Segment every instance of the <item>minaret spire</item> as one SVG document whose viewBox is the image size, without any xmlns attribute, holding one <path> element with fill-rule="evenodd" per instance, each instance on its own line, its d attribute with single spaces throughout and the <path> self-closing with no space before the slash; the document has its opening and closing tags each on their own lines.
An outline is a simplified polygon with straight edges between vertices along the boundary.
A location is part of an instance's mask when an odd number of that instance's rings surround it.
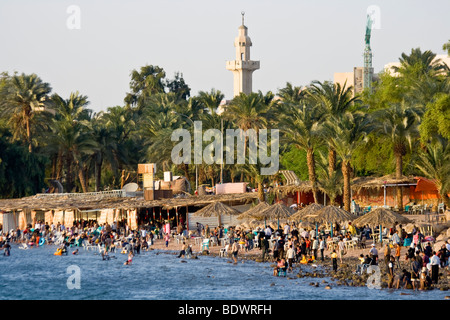
<svg viewBox="0 0 450 320">
<path fill-rule="evenodd" d="M 250 48 L 252 45 L 251 39 L 248 35 L 248 30 L 244 23 L 244 18 L 245 12 L 241 11 L 242 21 L 242 25 L 238 29 L 238 36 L 235 38 L 234 45 L 236 49 L 236 59 L 233 61 L 227 61 L 226 68 L 234 73 L 234 96 L 238 95 L 242 92 L 249 95 L 252 91 L 252 73 L 260 68 L 260 62 L 251 60 L 250 57 Z"/>
</svg>

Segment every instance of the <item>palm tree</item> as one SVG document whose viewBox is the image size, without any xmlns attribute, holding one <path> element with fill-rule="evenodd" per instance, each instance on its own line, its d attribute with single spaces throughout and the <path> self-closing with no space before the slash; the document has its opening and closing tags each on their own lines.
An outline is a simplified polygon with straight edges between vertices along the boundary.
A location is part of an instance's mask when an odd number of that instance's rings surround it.
<svg viewBox="0 0 450 320">
<path fill-rule="evenodd" d="M 92 125 L 92 133 L 93 139 L 96 143 L 96 147 L 91 157 L 94 168 L 95 184 L 95 190 L 100 192 L 101 184 L 102 168 L 106 161 L 114 172 L 116 171 L 118 166 L 116 156 L 118 147 L 115 132 L 111 128 L 106 125 L 106 121 L 103 117 L 104 113 L 96 114 L 91 121 Z"/>
<path fill-rule="evenodd" d="M 426 177 L 430 179 L 435 183 L 440 195 L 448 208 L 450 205 L 450 200 L 448 196 L 450 192 L 450 146 L 449 141 L 441 137 L 438 137 L 435 142 L 427 146 L 426 151 L 421 152 L 419 155 L 419 160 L 416 164 L 416 168 Z"/>
<path fill-rule="evenodd" d="M 272 114 L 274 105 L 273 94 L 269 92 L 264 96 L 260 90 L 258 93 L 252 93 L 248 94 L 242 93 L 238 96 L 235 97 L 225 111 L 224 115 L 225 119 L 228 119 L 241 130 L 245 132 L 250 129 L 254 130 L 257 134 L 260 129 L 267 128 L 272 120 Z M 247 155 L 247 150 L 248 136 L 246 134 L 244 144 L 244 154 Z M 241 174 L 241 182 L 243 179 L 243 171 Z"/>
<path fill-rule="evenodd" d="M 285 87 L 279 90 L 278 95 L 282 100 L 285 103 L 299 103 L 303 100 L 306 95 L 306 92 L 302 87 L 294 86 L 289 82 L 287 82 Z"/>
<path fill-rule="evenodd" d="M 283 134 L 282 139 L 288 144 L 294 145 L 294 146 L 307 152 L 307 160 L 309 179 L 312 183 L 312 187 L 315 203 L 319 203 L 318 194 L 316 170 L 314 155 L 315 150 L 319 145 L 321 141 L 316 131 L 320 117 L 320 112 L 311 104 L 303 103 L 299 105 L 293 104 L 287 104 L 288 112 L 288 116 L 282 119 L 280 126 L 282 129 Z"/>
<path fill-rule="evenodd" d="M 319 156 L 318 167 L 319 167 L 317 184 L 319 189 L 326 194 L 327 194 L 330 200 L 330 205 L 335 205 L 336 199 L 338 196 L 342 195 L 342 171 L 336 170 L 330 172 L 327 157 L 321 152 L 319 152 Z M 339 165 L 340 161 L 336 164 Z"/>
<path fill-rule="evenodd" d="M 85 108 L 88 104 L 87 96 L 84 96 L 77 93 L 71 93 L 69 99 L 64 99 L 55 93 L 51 98 L 53 103 L 57 110 L 57 114 L 50 125 L 53 134 L 50 138 L 51 142 L 59 147 L 59 155 L 64 161 L 66 165 L 66 190 L 71 192 L 73 188 L 73 170 L 77 171 L 79 179 L 83 192 L 87 192 L 88 186 L 86 176 L 87 167 L 86 169 L 87 156 L 91 155 L 94 153 L 97 146 L 93 138 L 89 121 L 90 111 Z"/>
<path fill-rule="evenodd" d="M 401 179 L 403 175 L 403 158 L 407 152 L 407 147 L 412 147 L 413 139 L 419 136 L 418 126 L 420 120 L 420 116 L 422 112 L 420 108 L 408 106 L 404 103 L 394 104 L 389 108 L 376 111 L 373 115 L 375 120 L 374 125 L 374 130 L 379 136 L 384 137 L 386 141 L 392 145 L 394 155 L 396 162 L 396 179 Z M 398 208 L 403 208 L 402 197 L 402 188 L 397 186 L 397 204 Z"/>
<path fill-rule="evenodd" d="M 346 83 L 342 86 L 338 83 L 313 81 L 308 90 L 308 97 L 314 101 L 315 105 L 323 111 L 323 120 L 328 119 L 331 121 L 336 121 L 335 119 L 340 117 L 344 113 L 350 109 L 355 103 L 360 102 L 359 98 L 357 96 L 353 96 L 353 86 L 346 87 Z M 329 167 L 328 166 L 329 176 L 332 176 L 336 168 L 336 152 L 329 143 L 328 161 Z"/>
<path fill-rule="evenodd" d="M 352 167 L 351 162 L 354 151 L 361 145 L 367 141 L 366 137 L 371 127 L 371 120 L 368 115 L 360 111 L 351 112 L 347 111 L 338 118 L 337 121 L 327 121 L 321 130 L 321 134 L 330 142 L 331 146 L 335 149 L 337 154 L 341 159 L 341 168 L 344 182 L 343 187 L 344 209 L 350 212 L 351 194 L 351 183 Z"/>
<path fill-rule="evenodd" d="M 43 82 L 36 74 L 26 75 L 22 73 L 21 75 L 15 75 L 8 79 L 7 83 L 3 88 L 2 96 L 4 96 L 4 100 L 0 103 L 3 110 L 2 114 L 10 119 L 12 123 L 16 123 L 14 131 L 15 136 L 23 136 L 28 146 L 28 149 L 31 154 L 33 146 L 32 127 L 35 124 L 34 119 L 37 112 L 45 110 L 46 107 L 49 107 L 48 96 L 51 91 L 50 84 Z"/>
<path fill-rule="evenodd" d="M 164 79 L 166 75 L 164 69 L 157 66 L 147 65 L 140 68 L 140 70 L 133 70 L 131 73 L 131 77 L 130 86 L 131 92 L 127 94 L 124 100 L 126 104 L 131 106 L 135 106 L 139 109 L 143 106 L 146 99 L 152 95 L 159 93 L 164 93 Z"/>
<path fill-rule="evenodd" d="M 402 53 L 399 59 L 401 65 L 398 67 L 393 67 L 394 71 L 400 73 L 401 76 L 411 79 L 415 79 L 425 75 L 429 75 L 434 76 L 440 73 L 445 68 L 440 59 L 436 59 L 436 54 L 429 50 L 422 52 L 420 48 L 413 48 L 410 54 Z"/>
</svg>

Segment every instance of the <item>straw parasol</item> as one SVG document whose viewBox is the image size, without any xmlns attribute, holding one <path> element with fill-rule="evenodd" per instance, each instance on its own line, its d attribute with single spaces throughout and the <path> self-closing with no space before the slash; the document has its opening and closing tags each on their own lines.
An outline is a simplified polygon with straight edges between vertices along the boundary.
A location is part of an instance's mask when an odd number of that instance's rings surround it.
<svg viewBox="0 0 450 320">
<path fill-rule="evenodd" d="M 319 210 L 314 213 L 314 216 L 305 217 L 306 220 L 310 222 L 327 223 L 339 223 L 356 219 L 356 216 L 352 214 L 345 210 L 335 206 L 329 205 Z"/>
<path fill-rule="evenodd" d="M 259 213 L 271 206 L 266 202 L 265 201 L 259 203 L 255 206 L 240 214 L 240 215 L 236 218 L 240 220 L 247 219 L 255 219 L 255 216 Z"/>
<path fill-rule="evenodd" d="M 214 202 L 197 211 L 193 214 L 194 216 L 205 217 L 210 217 L 217 216 L 218 218 L 218 224 L 221 225 L 221 215 L 239 215 L 240 213 L 239 211 L 229 206 L 224 204 L 221 202 Z"/>
<path fill-rule="evenodd" d="M 320 204 L 312 203 L 310 204 L 304 208 L 299 210 L 299 211 L 290 217 L 290 219 L 295 221 L 302 220 L 306 217 L 305 216 L 311 215 L 315 215 L 317 211 L 323 208 L 324 208 L 324 206 Z"/>
<path fill-rule="evenodd" d="M 270 220 L 277 219 L 278 221 L 278 229 L 279 227 L 279 220 L 282 219 L 289 219 L 291 215 L 291 211 L 287 206 L 280 202 L 270 206 L 264 210 L 256 214 L 255 213 L 255 218 L 259 219 L 260 220 Z"/>
<path fill-rule="evenodd" d="M 407 218 L 401 215 L 388 209 L 382 207 L 373 210 L 366 214 L 354 220 L 353 223 L 357 226 L 371 225 L 374 226 L 378 225 L 380 234 L 379 241 L 382 242 L 382 225 L 394 225 L 395 222 L 406 224 L 412 222 Z"/>
<path fill-rule="evenodd" d="M 394 225 L 395 222 L 403 224 L 412 223 L 409 219 L 397 213 L 385 208 L 377 208 L 362 216 L 356 219 L 352 223 L 356 226 L 361 227 L 365 225 Z"/>
</svg>

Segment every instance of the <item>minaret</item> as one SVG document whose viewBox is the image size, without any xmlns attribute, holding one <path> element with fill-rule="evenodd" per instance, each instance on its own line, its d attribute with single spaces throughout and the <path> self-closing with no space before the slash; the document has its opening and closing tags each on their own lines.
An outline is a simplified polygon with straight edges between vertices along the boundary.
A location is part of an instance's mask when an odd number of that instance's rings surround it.
<svg viewBox="0 0 450 320">
<path fill-rule="evenodd" d="M 235 39 L 234 45 L 236 48 L 236 60 L 226 62 L 226 68 L 234 73 L 234 96 L 238 95 L 242 92 L 249 95 L 252 91 L 252 73 L 256 70 L 260 68 L 260 62 L 250 60 L 250 48 L 252 44 L 250 37 L 248 37 L 248 28 L 244 24 L 244 12 L 242 12 L 242 25 L 238 29 L 238 35 Z"/>
</svg>

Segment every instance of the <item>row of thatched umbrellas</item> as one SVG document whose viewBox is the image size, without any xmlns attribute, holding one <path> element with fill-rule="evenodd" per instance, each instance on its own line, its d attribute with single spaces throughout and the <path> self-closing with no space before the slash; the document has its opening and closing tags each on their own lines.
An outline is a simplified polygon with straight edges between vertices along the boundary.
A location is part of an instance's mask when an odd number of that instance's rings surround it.
<svg viewBox="0 0 450 320">
<path fill-rule="evenodd" d="M 366 225 L 375 226 L 380 226 L 385 225 L 393 226 L 396 222 L 402 224 L 410 223 L 411 221 L 405 217 L 397 213 L 382 207 L 373 210 L 365 215 L 358 217 L 336 206 L 325 206 L 313 203 L 295 213 L 288 207 L 282 203 L 278 203 L 271 205 L 265 202 L 261 202 L 243 213 L 221 202 L 214 202 L 197 211 L 194 215 L 198 216 L 209 217 L 216 216 L 219 220 L 219 226 L 221 223 L 220 219 L 221 215 L 236 215 L 239 220 L 259 220 L 270 221 L 277 220 L 279 225 L 280 220 L 300 221 L 315 224 L 317 229 L 317 224 L 331 224 L 331 231 L 333 224 L 338 223 L 350 222 L 357 227 L 362 227 Z"/>
</svg>

